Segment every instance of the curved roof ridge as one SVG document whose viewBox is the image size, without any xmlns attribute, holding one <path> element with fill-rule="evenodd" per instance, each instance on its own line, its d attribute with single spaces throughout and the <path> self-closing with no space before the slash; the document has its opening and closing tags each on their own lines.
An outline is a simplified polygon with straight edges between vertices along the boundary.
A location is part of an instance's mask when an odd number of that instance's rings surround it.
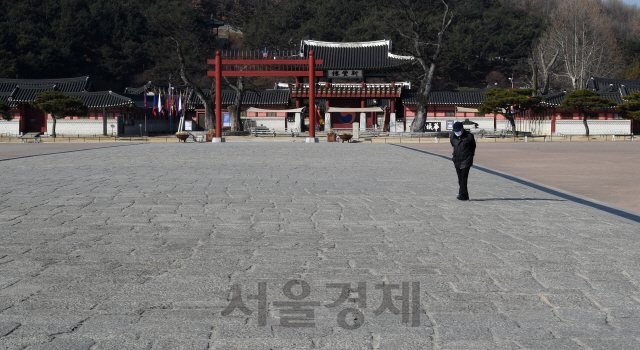
<svg viewBox="0 0 640 350">
<path fill-rule="evenodd" d="M 337 47 L 361 47 L 384 46 L 390 46 L 391 40 L 387 39 L 383 39 L 374 41 L 358 42 L 333 42 L 313 40 L 305 39 L 302 43 L 311 46 Z"/>
<path fill-rule="evenodd" d="M 81 81 L 86 81 L 90 78 L 87 74 L 86 76 L 75 77 L 71 78 L 60 78 L 32 79 L 28 79 L 24 78 L 22 79 L 0 78 L 0 82 L 21 82 L 29 84 L 38 84 L 42 83 L 43 84 L 49 82 L 58 82 Z M 34 83 L 30 83 L 30 81 L 33 82 Z"/>
<path fill-rule="evenodd" d="M 399 55 L 391 53 L 388 53 L 388 54 L 390 58 L 403 59 L 409 60 L 413 60 L 416 58 L 413 56 L 407 56 Z"/>
</svg>

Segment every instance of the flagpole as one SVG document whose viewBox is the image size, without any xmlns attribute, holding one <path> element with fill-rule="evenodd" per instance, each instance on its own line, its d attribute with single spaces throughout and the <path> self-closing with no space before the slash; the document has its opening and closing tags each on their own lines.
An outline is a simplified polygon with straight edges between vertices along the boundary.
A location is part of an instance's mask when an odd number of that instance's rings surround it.
<svg viewBox="0 0 640 350">
<path fill-rule="evenodd" d="M 145 134 L 147 131 L 147 95 L 146 87 L 143 91 L 144 95 L 144 111 L 145 129 Z"/>
</svg>

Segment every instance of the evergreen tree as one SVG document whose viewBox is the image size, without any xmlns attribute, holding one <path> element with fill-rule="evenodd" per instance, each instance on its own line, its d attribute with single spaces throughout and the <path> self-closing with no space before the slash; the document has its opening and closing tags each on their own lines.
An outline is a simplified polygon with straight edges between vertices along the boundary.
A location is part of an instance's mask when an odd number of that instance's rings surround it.
<svg viewBox="0 0 640 350">
<path fill-rule="evenodd" d="M 534 113 L 538 113 L 545 109 L 541 104 L 542 98 L 533 95 L 533 89 L 518 89 L 504 90 L 499 88 L 495 88 L 483 93 L 487 98 L 477 110 L 482 114 L 503 114 L 511 124 L 513 135 L 516 135 L 515 115 L 520 112 L 528 110 L 532 110 Z"/>
<path fill-rule="evenodd" d="M 583 115 L 583 122 L 587 137 L 590 134 L 587 122 L 587 111 L 597 111 L 606 108 L 617 106 L 617 103 L 611 100 L 602 98 L 599 92 L 593 91 L 586 89 L 570 91 L 566 96 L 559 108 L 564 111 L 577 110 Z"/>
<path fill-rule="evenodd" d="M 10 107 L 2 101 L 0 101 L 0 115 L 4 120 L 9 121 L 13 119 L 13 116 L 9 113 L 10 109 Z"/>
<path fill-rule="evenodd" d="M 626 101 L 618 106 L 621 115 L 625 117 L 629 117 L 636 120 L 640 120 L 640 91 L 636 91 L 629 95 L 622 98 Z"/>
<path fill-rule="evenodd" d="M 61 119 L 67 116 L 73 116 L 86 115 L 87 111 L 86 107 L 83 104 L 84 101 L 70 97 L 58 91 L 48 91 L 36 94 L 36 100 L 30 104 L 35 108 L 42 111 L 46 114 L 50 114 L 53 120 L 52 134 L 51 135 L 54 139 L 56 136 L 56 123 L 57 119 Z"/>
</svg>

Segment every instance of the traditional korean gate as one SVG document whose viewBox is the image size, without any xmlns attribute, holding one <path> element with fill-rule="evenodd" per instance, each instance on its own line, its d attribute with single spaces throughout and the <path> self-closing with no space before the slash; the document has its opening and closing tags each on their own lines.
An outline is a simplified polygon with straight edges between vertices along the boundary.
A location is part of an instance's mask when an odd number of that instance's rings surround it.
<svg viewBox="0 0 640 350">
<path fill-rule="evenodd" d="M 314 56 L 314 51 L 310 51 L 308 59 L 298 59 L 288 55 L 281 57 L 271 55 L 267 52 L 225 52 L 224 59 L 221 51 L 216 51 L 216 59 L 210 59 L 207 63 L 211 65 L 215 65 L 215 71 L 208 71 L 208 76 L 215 77 L 216 96 L 215 99 L 216 109 L 215 113 L 216 119 L 216 140 L 222 141 L 222 118 L 221 95 L 222 91 L 221 82 L 223 76 L 229 77 L 248 76 L 282 76 L 303 77 L 307 76 L 309 79 L 309 139 L 315 139 L 315 121 L 316 117 L 315 100 L 315 77 L 323 76 L 323 71 L 316 71 L 315 66 L 323 64 L 323 60 L 316 60 Z"/>
</svg>

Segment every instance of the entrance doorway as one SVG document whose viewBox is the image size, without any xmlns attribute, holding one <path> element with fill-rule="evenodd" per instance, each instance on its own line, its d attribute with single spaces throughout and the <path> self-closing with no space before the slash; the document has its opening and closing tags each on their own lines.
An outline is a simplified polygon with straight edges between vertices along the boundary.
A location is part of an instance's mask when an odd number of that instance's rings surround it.
<svg viewBox="0 0 640 350">
<path fill-rule="evenodd" d="M 24 132 L 40 132 L 42 133 L 47 132 L 47 125 L 45 116 L 44 112 L 28 107 L 25 112 L 24 118 L 24 122 L 23 126 L 24 128 Z"/>
<path fill-rule="evenodd" d="M 206 130 L 205 127 L 205 113 L 197 113 L 197 124 L 198 130 Z"/>
</svg>

